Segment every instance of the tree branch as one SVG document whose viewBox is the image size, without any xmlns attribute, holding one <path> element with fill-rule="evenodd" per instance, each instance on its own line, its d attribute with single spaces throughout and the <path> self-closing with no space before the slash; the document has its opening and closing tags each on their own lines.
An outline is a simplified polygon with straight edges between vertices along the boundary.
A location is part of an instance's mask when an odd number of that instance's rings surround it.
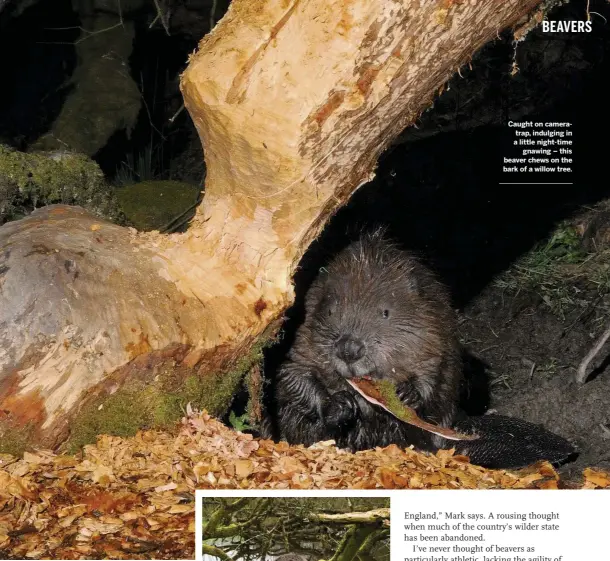
<svg viewBox="0 0 610 561">
<path fill-rule="evenodd" d="M 610 327 L 609 325 L 602 335 L 598 339 L 594 345 L 581 362 L 578 368 L 576 378 L 577 383 L 582 384 L 587 380 L 587 369 L 590 363 L 600 351 L 610 336 Z"/>
<path fill-rule="evenodd" d="M 362 526 L 352 525 L 347 531 L 330 561 L 351 561 L 358 555 L 361 548 L 366 542 L 370 535 L 378 531 L 376 527 L 369 525 Z"/>
<path fill-rule="evenodd" d="M 223 561 L 235 561 L 233 557 L 232 557 L 226 553 L 221 549 L 215 546 L 207 544 L 202 544 L 202 552 L 204 555 L 208 555 L 220 558 Z"/>
<path fill-rule="evenodd" d="M 376 523 L 380 521 L 390 520 L 390 508 L 381 508 L 364 512 L 357 512 L 333 514 L 312 514 L 307 517 L 313 521 L 342 523 L 359 524 L 367 524 Z"/>
</svg>

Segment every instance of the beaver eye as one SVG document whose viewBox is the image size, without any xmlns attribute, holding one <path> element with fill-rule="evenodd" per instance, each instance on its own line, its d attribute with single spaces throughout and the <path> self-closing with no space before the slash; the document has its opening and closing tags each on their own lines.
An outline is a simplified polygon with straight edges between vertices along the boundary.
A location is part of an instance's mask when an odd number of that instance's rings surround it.
<svg viewBox="0 0 610 561">
<path fill-rule="evenodd" d="M 383 318 L 388 319 L 390 315 L 390 311 L 388 309 L 384 309 L 382 313 Z"/>
<path fill-rule="evenodd" d="M 337 304 L 336 297 L 330 294 L 325 294 L 322 299 L 321 304 L 320 311 L 330 318 L 336 310 Z"/>
<path fill-rule="evenodd" d="M 327 309 L 327 313 L 329 317 L 336 313 L 338 310 L 339 303 L 336 297 L 332 297 L 329 302 Z"/>
</svg>

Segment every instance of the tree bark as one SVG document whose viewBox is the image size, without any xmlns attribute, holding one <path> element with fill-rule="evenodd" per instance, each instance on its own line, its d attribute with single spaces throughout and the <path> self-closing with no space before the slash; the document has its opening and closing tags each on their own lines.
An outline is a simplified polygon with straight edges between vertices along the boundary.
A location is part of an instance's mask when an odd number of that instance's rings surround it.
<svg viewBox="0 0 610 561">
<path fill-rule="evenodd" d="M 309 519 L 324 522 L 333 522 L 345 524 L 366 524 L 377 523 L 384 520 L 389 521 L 390 517 L 390 508 L 380 508 L 375 510 L 360 512 L 354 512 L 334 514 L 327 514 L 323 513 L 310 515 Z"/>
<path fill-rule="evenodd" d="M 530 12 L 541 0 L 441 0 L 432 3 L 415 0 L 309 0 L 234 0 L 224 18 L 201 43 L 182 77 L 183 94 L 204 146 L 207 169 L 206 196 L 187 233 L 168 236 L 138 233 L 99 220 L 79 208 L 60 206 L 43 208 L 26 219 L 0 227 L 0 438 L 28 426 L 29 443 L 57 446 L 80 421 L 74 417 L 95 395 L 102 400 L 136 377 L 152 384 L 160 364 L 170 363 L 203 379 L 211 377 L 211 387 L 224 386 L 215 406 L 227 405 L 238 378 L 217 373 L 228 372 L 269 326 L 275 329 L 284 310 L 293 300 L 292 276 L 305 250 L 331 216 L 359 186 L 373 178 L 375 163 L 386 146 L 430 104 L 439 88 L 483 44 Z"/>
</svg>

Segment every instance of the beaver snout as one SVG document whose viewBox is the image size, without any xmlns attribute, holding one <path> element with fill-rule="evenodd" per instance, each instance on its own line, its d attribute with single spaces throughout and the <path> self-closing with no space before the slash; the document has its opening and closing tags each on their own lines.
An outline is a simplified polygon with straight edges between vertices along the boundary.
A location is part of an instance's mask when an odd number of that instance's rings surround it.
<svg viewBox="0 0 610 561">
<path fill-rule="evenodd" d="M 340 337 L 335 344 L 335 352 L 337 356 L 347 364 L 351 364 L 357 361 L 363 357 L 365 353 L 365 345 L 361 340 L 347 335 Z"/>
</svg>

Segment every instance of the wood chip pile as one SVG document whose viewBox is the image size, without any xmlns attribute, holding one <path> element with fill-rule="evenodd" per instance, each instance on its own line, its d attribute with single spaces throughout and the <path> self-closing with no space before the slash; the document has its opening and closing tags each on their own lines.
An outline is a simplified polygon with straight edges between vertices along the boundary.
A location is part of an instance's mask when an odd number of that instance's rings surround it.
<svg viewBox="0 0 610 561">
<path fill-rule="evenodd" d="M 142 431 L 132 438 L 101 436 L 95 446 L 87 446 L 80 457 L 59 455 L 46 451 L 25 454 L 22 459 L 0 454 L 0 558 L 29 559 L 49 558 L 62 559 L 194 559 L 194 490 L 215 488 L 268 489 L 360 489 L 445 488 L 454 489 L 533 488 L 556 489 L 565 486 L 551 465 L 543 463 L 520 472 L 492 471 L 469 464 L 466 459 L 443 450 L 430 457 L 394 446 L 353 454 L 339 450 L 330 442 L 307 448 L 262 440 L 231 430 L 204 412 L 184 419 L 177 435 L 154 431 Z M 610 474 L 589 469 L 583 473 L 582 488 L 610 488 Z"/>
</svg>

